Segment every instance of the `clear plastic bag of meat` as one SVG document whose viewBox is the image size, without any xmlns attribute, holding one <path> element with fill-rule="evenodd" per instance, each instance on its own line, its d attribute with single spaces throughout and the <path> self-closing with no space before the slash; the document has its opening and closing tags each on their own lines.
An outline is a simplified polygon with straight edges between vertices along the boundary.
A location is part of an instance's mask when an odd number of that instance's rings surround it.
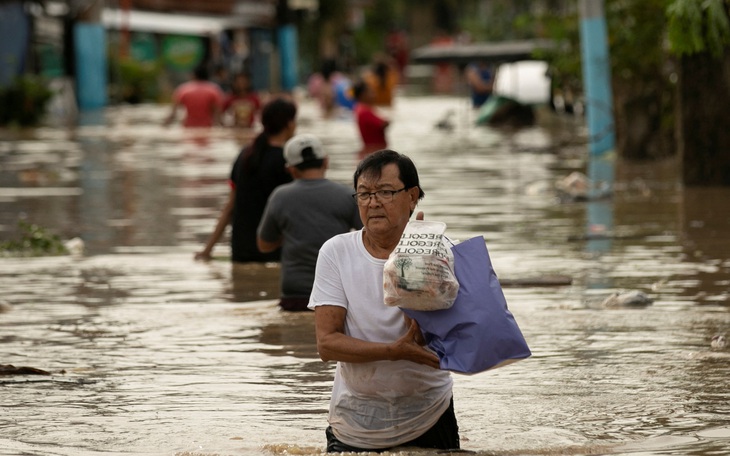
<svg viewBox="0 0 730 456">
<path fill-rule="evenodd" d="M 384 266 L 384 300 L 386 305 L 416 310 L 441 310 L 450 308 L 457 296 L 459 285 L 454 273 L 454 257 L 444 233 L 447 227 L 443 222 L 429 221 L 410 221 L 404 231 L 398 245 L 390 255 Z"/>
</svg>

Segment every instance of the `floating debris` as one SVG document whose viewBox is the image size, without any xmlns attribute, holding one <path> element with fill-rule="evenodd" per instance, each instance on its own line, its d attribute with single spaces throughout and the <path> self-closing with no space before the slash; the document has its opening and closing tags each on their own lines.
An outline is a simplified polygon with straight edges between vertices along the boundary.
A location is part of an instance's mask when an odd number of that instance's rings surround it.
<svg viewBox="0 0 730 456">
<path fill-rule="evenodd" d="M 0 365 L 0 376 L 21 375 L 46 375 L 50 376 L 52 374 L 49 372 L 41 369 L 25 366 L 19 366 L 17 367 L 9 364 L 7 365 Z"/>
<path fill-rule="evenodd" d="M 726 348 L 727 344 L 726 339 L 724 335 L 718 335 L 720 334 L 712 336 L 711 343 L 710 342 L 711 348 L 719 350 Z"/>
<path fill-rule="evenodd" d="M 631 291 L 625 291 L 615 292 L 603 300 L 602 306 L 607 307 L 646 307 L 652 304 L 653 300 L 647 295 L 643 291 L 633 290 Z"/>
</svg>

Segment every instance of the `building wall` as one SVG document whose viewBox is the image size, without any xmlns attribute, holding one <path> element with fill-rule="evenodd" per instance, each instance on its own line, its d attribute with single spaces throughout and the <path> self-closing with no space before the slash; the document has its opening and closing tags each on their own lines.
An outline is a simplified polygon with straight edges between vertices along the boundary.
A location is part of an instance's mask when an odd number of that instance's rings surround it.
<svg viewBox="0 0 730 456">
<path fill-rule="evenodd" d="M 21 2 L 0 3 L 0 87 L 7 85 L 17 76 L 23 73 L 25 68 L 30 35 L 30 22 L 24 11 L 23 6 Z"/>
</svg>

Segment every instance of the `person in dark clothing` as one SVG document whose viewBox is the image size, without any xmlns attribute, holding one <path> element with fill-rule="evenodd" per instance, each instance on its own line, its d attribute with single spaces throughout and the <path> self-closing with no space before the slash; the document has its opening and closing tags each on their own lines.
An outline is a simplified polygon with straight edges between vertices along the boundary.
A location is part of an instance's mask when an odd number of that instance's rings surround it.
<svg viewBox="0 0 730 456">
<path fill-rule="evenodd" d="M 488 100 L 492 93 L 494 84 L 494 78 L 491 69 L 487 63 L 483 61 L 468 64 L 465 70 L 466 80 L 471 92 L 471 99 L 473 108 L 479 108 Z"/>
<path fill-rule="evenodd" d="M 195 260 L 210 260 L 213 248 L 225 231 L 227 225 L 232 224 L 231 243 L 231 261 L 236 262 L 279 262 L 281 253 L 280 249 L 264 254 L 259 251 L 256 243 L 257 229 L 269 196 L 276 187 L 292 181 L 292 177 L 286 170 L 286 163 L 283 156 L 283 146 L 295 133 L 297 108 L 293 102 L 287 99 L 279 98 L 268 103 L 262 110 L 261 119 L 264 129 L 255 139 L 252 144 L 244 148 L 237 157 L 231 170 L 229 199 L 222 211 L 214 231 L 209 238 L 203 251 L 196 253 Z"/>
</svg>

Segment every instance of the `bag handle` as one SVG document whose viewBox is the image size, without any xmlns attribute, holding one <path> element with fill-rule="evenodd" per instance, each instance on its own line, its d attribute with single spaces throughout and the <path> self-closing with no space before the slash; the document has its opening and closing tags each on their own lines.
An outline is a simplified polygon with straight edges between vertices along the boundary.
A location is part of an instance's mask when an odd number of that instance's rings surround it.
<svg viewBox="0 0 730 456">
<path fill-rule="evenodd" d="M 454 247 L 456 245 L 448 236 L 444 235 L 442 235 L 443 239 L 444 239 L 449 243 L 451 247 Z"/>
</svg>

